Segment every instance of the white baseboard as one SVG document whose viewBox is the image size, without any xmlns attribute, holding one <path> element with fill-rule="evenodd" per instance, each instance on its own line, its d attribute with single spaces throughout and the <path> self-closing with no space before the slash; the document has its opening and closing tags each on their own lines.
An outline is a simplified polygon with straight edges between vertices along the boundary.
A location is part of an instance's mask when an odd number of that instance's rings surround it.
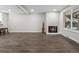
<svg viewBox="0 0 79 59">
<path fill-rule="evenodd" d="M 9 33 L 41 33 L 41 31 L 26 31 L 28 32 L 24 31 L 9 31 Z"/>
<path fill-rule="evenodd" d="M 65 37 L 66 37 L 74 41 L 79 44 L 79 40 L 76 39 L 76 38 L 65 35 L 61 34 L 62 35 Z"/>
<path fill-rule="evenodd" d="M 76 38 L 71 37 L 67 37 L 73 40 L 77 43 L 79 44 L 79 40 L 76 40 Z"/>
</svg>

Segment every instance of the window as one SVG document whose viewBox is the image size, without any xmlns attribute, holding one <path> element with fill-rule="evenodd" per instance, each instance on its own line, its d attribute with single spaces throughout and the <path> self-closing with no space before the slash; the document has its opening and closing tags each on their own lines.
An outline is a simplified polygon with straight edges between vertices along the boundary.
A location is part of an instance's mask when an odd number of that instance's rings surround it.
<svg viewBox="0 0 79 59">
<path fill-rule="evenodd" d="M 2 17 L 2 13 L 0 13 L 0 24 L 4 23 L 3 22 Z"/>
<path fill-rule="evenodd" d="M 79 30 L 79 9 L 74 9 L 72 13 L 72 20 L 73 18 L 72 25 L 72 29 L 77 30 Z"/>
<path fill-rule="evenodd" d="M 70 29 L 71 27 L 71 11 L 70 10 L 64 13 L 65 24 L 65 28 Z"/>
<path fill-rule="evenodd" d="M 67 29 L 75 30 L 79 31 L 79 8 L 74 8 L 76 9 L 72 9 L 64 13 L 64 15 L 65 27 Z"/>
</svg>

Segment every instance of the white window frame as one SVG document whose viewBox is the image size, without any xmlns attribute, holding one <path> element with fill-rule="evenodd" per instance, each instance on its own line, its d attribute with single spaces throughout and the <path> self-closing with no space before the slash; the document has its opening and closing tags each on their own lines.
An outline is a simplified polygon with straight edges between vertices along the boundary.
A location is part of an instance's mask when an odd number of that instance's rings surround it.
<svg viewBox="0 0 79 59">
<path fill-rule="evenodd" d="M 66 30 L 72 32 L 79 33 L 79 30 L 74 30 L 73 27 L 73 16 L 72 18 L 73 14 L 73 9 L 70 10 L 71 14 L 71 20 L 70 18 L 71 22 L 71 26 L 70 29 L 66 28 L 65 27 L 64 25 L 64 30 Z M 64 23 L 65 25 L 65 22 Z"/>
</svg>

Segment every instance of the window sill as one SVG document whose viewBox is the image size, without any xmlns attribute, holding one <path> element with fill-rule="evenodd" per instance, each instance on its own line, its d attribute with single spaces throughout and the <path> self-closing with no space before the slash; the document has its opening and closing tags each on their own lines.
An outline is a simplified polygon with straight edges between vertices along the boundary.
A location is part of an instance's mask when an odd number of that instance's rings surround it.
<svg viewBox="0 0 79 59">
<path fill-rule="evenodd" d="M 76 33 L 79 33 L 79 31 L 77 30 L 69 29 L 65 28 L 64 30 Z"/>
</svg>

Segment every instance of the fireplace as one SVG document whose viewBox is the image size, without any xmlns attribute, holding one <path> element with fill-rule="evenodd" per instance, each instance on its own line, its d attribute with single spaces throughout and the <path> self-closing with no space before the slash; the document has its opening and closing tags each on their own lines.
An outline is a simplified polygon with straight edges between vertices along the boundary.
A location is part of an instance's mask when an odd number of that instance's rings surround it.
<svg viewBox="0 0 79 59">
<path fill-rule="evenodd" d="M 58 30 L 57 26 L 48 26 L 48 32 L 51 33 L 57 33 L 58 31 Z"/>
</svg>

